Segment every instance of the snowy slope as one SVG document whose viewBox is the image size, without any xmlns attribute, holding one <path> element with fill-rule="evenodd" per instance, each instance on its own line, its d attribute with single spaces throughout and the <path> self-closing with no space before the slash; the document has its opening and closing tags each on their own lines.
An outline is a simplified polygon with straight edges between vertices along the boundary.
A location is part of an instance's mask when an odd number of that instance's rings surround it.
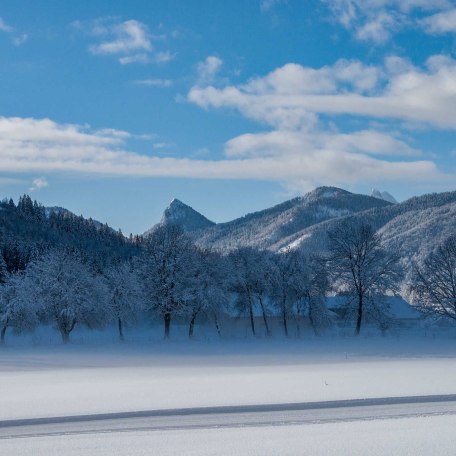
<svg viewBox="0 0 456 456">
<path fill-rule="evenodd" d="M 456 234 L 456 191 L 437 194 L 431 194 L 412 198 L 402 203 L 372 209 L 338 219 L 329 220 L 312 226 L 299 232 L 295 236 L 283 239 L 281 243 L 274 246 L 276 250 L 291 245 L 310 251 L 321 251 L 325 249 L 327 238 L 327 232 L 343 221 L 350 220 L 359 223 L 369 223 L 382 234 L 386 246 L 400 253 L 405 266 L 410 265 L 411 261 L 421 261 L 429 251 L 435 247 L 451 234 Z"/>
<path fill-rule="evenodd" d="M 394 198 L 386 192 L 373 191 L 373 196 L 356 194 L 334 187 L 320 187 L 302 197 L 295 198 L 265 210 L 253 213 L 227 223 L 215 224 L 182 202 L 174 200 L 164 213 L 160 223 L 180 223 L 193 238 L 197 244 L 227 252 L 241 246 L 248 246 L 276 251 L 291 247 L 303 249 L 311 253 L 324 251 L 326 247 L 327 233 L 338 224 L 348 220 L 358 223 L 368 223 L 381 233 L 387 246 L 399 252 L 406 267 L 410 266 L 412 261 L 420 261 L 436 246 L 451 234 L 456 232 L 456 192 L 436 193 L 413 198 L 401 203 L 393 203 Z"/>
<path fill-rule="evenodd" d="M 259 212 L 253 213 L 227 223 L 219 224 L 207 229 L 194 233 L 194 237 L 198 244 L 205 246 L 210 246 L 224 251 L 228 251 L 241 246 L 250 246 L 265 249 L 275 249 L 283 240 L 293 236 L 305 229 L 326 220 L 347 216 L 368 209 L 390 206 L 388 202 L 364 195 L 359 195 L 334 187 L 320 187 L 302 197 L 295 198 L 273 207 Z"/>
<path fill-rule="evenodd" d="M 394 204 L 398 203 L 397 202 L 397 200 L 389 193 L 385 191 L 380 191 L 377 189 L 373 188 L 370 196 L 390 202 Z"/>
<path fill-rule="evenodd" d="M 181 225 L 186 232 L 190 232 L 207 228 L 208 228 L 216 224 L 209 220 L 191 207 L 187 205 L 175 198 L 165 210 L 161 219 L 158 225 L 176 224 Z M 146 235 L 151 232 L 156 227 L 152 227 L 151 229 L 144 234 Z"/>
</svg>

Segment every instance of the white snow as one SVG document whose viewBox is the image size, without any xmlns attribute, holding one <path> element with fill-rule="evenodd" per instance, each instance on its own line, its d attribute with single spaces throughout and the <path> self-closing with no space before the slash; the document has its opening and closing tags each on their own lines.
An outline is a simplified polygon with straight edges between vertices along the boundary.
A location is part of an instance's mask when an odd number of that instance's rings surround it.
<svg viewBox="0 0 456 456">
<path fill-rule="evenodd" d="M 0 420 L 23 418 L 186 407 L 316 401 L 359 398 L 455 393 L 454 380 L 456 376 L 456 345 L 452 339 L 375 337 L 350 338 L 321 338 L 285 341 L 278 340 L 206 342 L 150 342 L 146 344 L 120 344 L 25 347 L 18 346 L 2 349 L 0 361 L 0 383 L 4 392 L 0 403 Z"/>
<path fill-rule="evenodd" d="M 370 196 L 387 201 L 388 202 L 395 204 L 397 203 L 397 201 L 389 192 L 383 191 L 383 192 L 378 190 L 378 189 L 373 188 L 371 192 Z"/>
<path fill-rule="evenodd" d="M 335 455 L 340 456 L 429 455 L 449 456 L 454 454 L 454 431 L 456 424 L 456 416 L 434 416 L 415 418 L 391 419 L 375 421 L 353 422 L 282 426 L 271 426 L 252 428 L 206 429 L 158 431 L 138 431 L 111 433 L 45 436 L 1 440 L 2 454 L 17 454 L 23 456 L 67 456 L 86 455 L 109 456 L 113 455 L 144 456 L 154 455 L 167 456 L 175 455 L 198 456 L 218 455 L 223 456 L 294 456 L 298 455 L 329 456 Z"/>
<path fill-rule="evenodd" d="M 335 336 L 294 340 L 264 339 L 189 341 L 177 338 L 168 343 L 141 332 L 124 344 L 115 343 L 106 335 L 80 332 L 73 337 L 77 342 L 66 346 L 50 343 L 35 346 L 17 343 L 23 339 L 10 336 L 10 345 L 0 350 L 0 382 L 3 391 L 0 402 L 0 420 L 172 408 L 300 402 L 377 397 L 405 396 L 455 393 L 456 363 L 456 345 L 452 331 L 441 331 L 437 334 L 378 337 L 366 334 L 358 338 Z M 8 437 L 8 429 L 3 430 L 0 453 L 25 456 L 126 455 L 225 455 L 229 456 L 308 455 L 407 455 L 426 454 L 453 455 L 456 415 L 411 416 L 391 419 L 387 412 L 385 419 L 353 418 L 338 422 L 296 424 L 289 420 L 283 425 L 255 424 L 245 427 L 233 418 L 233 425 L 220 427 L 209 425 L 175 429 L 113 428 L 104 432 L 90 425 L 86 431 L 72 431 L 64 422 L 41 435 L 38 428 L 29 427 L 29 434 L 18 438 Z"/>
</svg>

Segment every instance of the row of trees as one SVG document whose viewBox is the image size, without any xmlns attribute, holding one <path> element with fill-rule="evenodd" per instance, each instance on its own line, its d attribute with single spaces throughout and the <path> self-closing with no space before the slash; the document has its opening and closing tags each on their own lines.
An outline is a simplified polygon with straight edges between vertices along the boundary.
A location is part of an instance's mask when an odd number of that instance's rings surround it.
<svg viewBox="0 0 456 456">
<path fill-rule="evenodd" d="M 180 227 L 175 225 L 161 225 L 142 244 L 141 253 L 129 261 L 117 261 L 101 270 L 84 253 L 74 249 L 53 249 L 34 255 L 24 270 L 10 272 L 0 255 L 0 325 L 2 342 L 8 328 L 18 331 L 31 330 L 39 324 L 53 324 L 59 331 L 64 342 L 68 342 L 72 331 L 78 325 L 99 328 L 109 323 L 116 323 L 122 340 L 124 323 L 131 324 L 144 315 L 159 317 L 163 320 L 165 339 L 170 336 L 171 323 L 176 317 L 188 319 L 189 337 L 193 336 L 195 322 L 203 314 L 214 322 L 220 335 L 219 319 L 222 314 L 247 316 L 254 336 L 257 331 L 255 314 L 259 311 L 267 334 L 271 334 L 270 315 L 280 316 L 284 332 L 288 337 L 290 321 L 306 318 L 316 333 L 332 324 L 333 314 L 326 308 L 326 297 L 331 291 L 345 296 L 344 315 L 354 317 L 356 334 L 360 333 L 363 322 L 369 320 L 377 323 L 381 329 L 386 329 L 391 319 L 383 299 L 385 295 L 398 293 L 402 277 L 398 255 L 384 249 L 380 235 L 367 225 L 342 224 L 328 235 L 328 254 L 310 257 L 296 250 L 288 250 L 279 254 L 247 248 L 241 248 L 227 255 L 196 247 Z M 435 251 L 421 267 L 416 266 L 413 280 L 409 285 L 410 295 L 422 309 L 456 319 L 456 237 L 452 237 Z"/>
</svg>

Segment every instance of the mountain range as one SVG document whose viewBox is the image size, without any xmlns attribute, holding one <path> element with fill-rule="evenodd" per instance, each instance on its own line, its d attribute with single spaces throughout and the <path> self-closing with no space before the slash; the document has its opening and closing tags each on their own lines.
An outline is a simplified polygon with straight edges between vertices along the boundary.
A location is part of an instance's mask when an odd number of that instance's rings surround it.
<svg viewBox="0 0 456 456">
<path fill-rule="evenodd" d="M 436 246 L 451 234 L 456 234 L 456 192 L 436 193 L 417 197 L 398 203 L 389 193 L 374 190 L 370 196 L 352 193 L 335 187 L 320 187 L 303 196 L 295 198 L 265 210 L 253 213 L 226 223 L 214 223 L 192 208 L 177 200 L 173 200 L 164 213 L 159 224 L 180 223 L 199 246 L 210 247 L 226 253 L 243 245 L 277 252 L 289 248 L 299 248 L 311 253 L 324 251 L 326 246 L 327 233 L 338 224 L 347 220 L 371 224 L 382 236 L 386 246 L 401 253 L 403 263 L 408 264 L 412 261 L 420 261 Z"/>
<path fill-rule="evenodd" d="M 441 243 L 451 234 L 456 235 L 456 192 L 436 193 L 411 198 L 403 202 L 394 203 L 394 198 L 386 192 L 374 191 L 371 196 L 353 193 L 336 187 L 320 187 L 303 196 L 294 198 L 265 210 L 255 212 L 225 223 L 215 223 L 181 201 L 174 199 L 165 210 L 159 223 L 143 234 L 145 238 L 159 224 L 180 224 L 197 245 L 226 253 L 240 247 L 246 246 L 278 252 L 288 249 L 301 249 L 308 253 L 324 253 L 328 238 L 327 233 L 343 222 L 367 223 L 380 233 L 386 246 L 399 254 L 407 271 L 412 262 L 421 262 L 429 252 Z M 64 246 L 78 249 L 93 258 L 96 263 L 102 265 L 114 259 L 131 257 L 138 253 L 141 243 L 141 236 L 132 236 L 128 239 L 105 224 L 78 216 L 61 207 L 45 208 L 24 194 L 16 206 L 12 200 L 0 201 L 0 250 L 10 269 L 20 268 L 34 252 L 53 246 Z"/>
</svg>

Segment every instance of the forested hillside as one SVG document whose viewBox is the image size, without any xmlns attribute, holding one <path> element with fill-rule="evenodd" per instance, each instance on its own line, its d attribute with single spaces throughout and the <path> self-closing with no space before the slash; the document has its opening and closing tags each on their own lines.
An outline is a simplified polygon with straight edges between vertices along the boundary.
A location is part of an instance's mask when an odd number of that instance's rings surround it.
<svg viewBox="0 0 456 456">
<path fill-rule="evenodd" d="M 92 262 L 100 267 L 113 261 L 128 258 L 138 252 L 139 237 L 128 239 L 105 224 L 78 216 L 65 209 L 59 208 L 46 208 L 29 197 L 25 195 L 19 199 L 17 206 L 12 199 L 0 201 L 0 246 L 3 257 L 10 272 L 23 269 L 34 254 L 45 251 L 52 247 L 58 247 L 79 250 Z"/>
</svg>

